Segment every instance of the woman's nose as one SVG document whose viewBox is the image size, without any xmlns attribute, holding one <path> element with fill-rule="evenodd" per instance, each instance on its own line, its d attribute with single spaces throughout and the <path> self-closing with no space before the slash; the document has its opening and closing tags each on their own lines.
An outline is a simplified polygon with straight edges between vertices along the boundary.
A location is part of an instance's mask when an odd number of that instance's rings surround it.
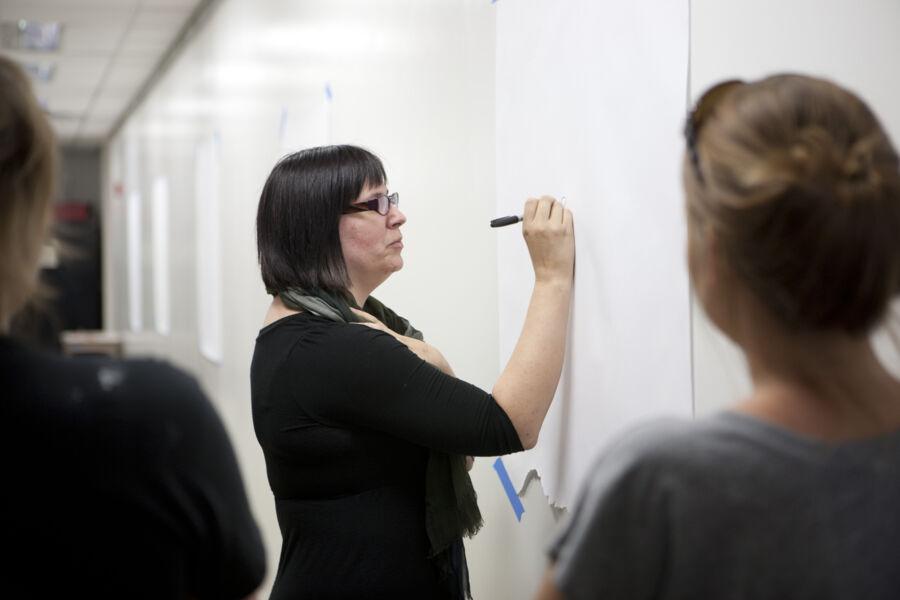
<svg viewBox="0 0 900 600">
<path fill-rule="evenodd" d="M 387 217 L 387 221 L 389 228 L 396 228 L 402 225 L 407 221 L 406 217 L 404 213 L 400 211 L 399 207 L 395 205 L 391 205 Z"/>
</svg>

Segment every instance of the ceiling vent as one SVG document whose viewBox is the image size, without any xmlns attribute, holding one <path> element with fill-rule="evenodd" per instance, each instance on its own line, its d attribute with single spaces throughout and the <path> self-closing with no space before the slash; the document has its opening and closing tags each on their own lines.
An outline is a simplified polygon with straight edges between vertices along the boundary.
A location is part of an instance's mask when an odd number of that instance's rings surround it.
<svg viewBox="0 0 900 600">
<path fill-rule="evenodd" d="M 56 67 L 55 64 L 49 63 L 21 62 L 20 64 L 25 72 L 29 75 L 36 81 L 44 83 L 50 82 L 55 74 Z"/>
</svg>

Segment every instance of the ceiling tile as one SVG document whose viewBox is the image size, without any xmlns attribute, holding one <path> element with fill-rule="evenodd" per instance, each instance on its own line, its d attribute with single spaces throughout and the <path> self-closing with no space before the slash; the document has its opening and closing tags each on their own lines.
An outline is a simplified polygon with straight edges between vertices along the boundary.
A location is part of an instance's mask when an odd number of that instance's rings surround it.
<svg viewBox="0 0 900 600">
<path fill-rule="evenodd" d="M 62 42 L 64 52 L 70 54 L 84 54 L 111 53 L 115 51 L 125 33 L 128 23 L 127 19 L 113 21 L 105 19 L 96 24 L 86 25 L 72 24 L 66 28 Z"/>
<path fill-rule="evenodd" d="M 160 28 L 152 29 L 132 29 L 124 41 L 119 51 L 119 55 L 123 57 L 143 57 L 152 56 L 158 58 L 162 56 L 169 47 L 177 34 L 178 30 Z"/>
<path fill-rule="evenodd" d="M 106 136 L 102 128 L 114 125 L 151 74 L 176 37 L 202 0 L 0 0 L 0 21 L 15 21 L 22 18 L 43 21 L 57 21 L 64 24 L 60 50 L 50 53 L 0 51 L 23 63 L 50 64 L 55 66 L 54 77 L 48 82 L 34 82 L 35 93 L 44 100 L 52 113 L 77 118 L 55 122 L 61 137 L 82 140 Z M 73 129 L 80 119 L 84 121 L 81 133 Z"/>
<path fill-rule="evenodd" d="M 75 94 L 57 95 L 47 101 L 46 107 L 52 115 L 57 114 L 81 117 L 90 105 L 91 99 L 91 93 L 85 94 Z"/>
<path fill-rule="evenodd" d="M 67 28 L 76 25 L 101 27 L 105 24 L 128 23 L 135 9 L 130 2 L 117 3 L 113 6 L 105 7 L 101 6 L 83 5 L 73 2 L 56 7 L 53 3 L 42 0 L 34 0 L 8 7 L 8 2 L 0 3 L 0 20 L 9 20 L 28 19 L 42 21 L 60 21 L 63 25 L 63 43 L 67 34 Z"/>
<path fill-rule="evenodd" d="M 61 11 L 68 9 L 79 9 L 83 8 L 113 10 L 121 8 L 133 8 L 139 4 L 144 0 L 4 0 L 4 5 L 22 5 L 26 6 L 31 5 L 45 7 L 52 10 Z"/>
<path fill-rule="evenodd" d="M 94 148 L 100 146 L 105 142 L 107 135 L 106 133 L 99 135 L 85 135 L 82 133 L 75 137 L 67 140 L 63 140 L 63 143 L 71 147 L 78 147 L 80 146 Z"/>
<path fill-rule="evenodd" d="M 118 92 L 124 89 L 130 88 L 136 91 L 145 80 L 150 75 L 153 65 L 123 63 L 123 61 L 119 59 L 110 70 L 104 82 L 104 87 L 108 87 Z"/>
<path fill-rule="evenodd" d="M 78 130 L 79 135 L 85 137 L 105 137 L 109 132 L 111 128 L 116 122 L 113 120 L 88 120 L 83 122 Z"/>
<path fill-rule="evenodd" d="M 114 118 L 119 116 L 119 114 L 128 104 L 133 94 L 125 93 L 115 93 L 105 88 L 99 92 L 90 108 L 90 117 L 102 115 L 110 115 Z"/>
<path fill-rule="evenodd" d="M 141 4 L 143 8 L 184 8 L 193 9 L 196 5 L 200 3 L 200 0 L 142 0 Z"/>
<path fill-rule="evenodd" d="M 59 85 L 69 85 L 82 87 L 86 85 L 94 87 L 100 83 L 103 76 L 108 67 L 108 57 L 104 56 L 90 57 L 79 57 L 64 55 L 55 61 L 56 67 L 56 72 L 53 82 Z"/>
<path fill-rule="evenodd" d="M 145 7 L 140 10 L 133 24 L 134 29 L 159 28 L 163 28 L 175 30 L 177 32 L 192 13 L 192 8 L 172 8 L 148 9 Z"/>
<path fill-rule="evenodd" d="M 50 119 L 51 125 L 58 138 L 71 138 L 75 136 L 78 130 L 79 122 L 76 120 L 68 120 Z"/>
</svg>

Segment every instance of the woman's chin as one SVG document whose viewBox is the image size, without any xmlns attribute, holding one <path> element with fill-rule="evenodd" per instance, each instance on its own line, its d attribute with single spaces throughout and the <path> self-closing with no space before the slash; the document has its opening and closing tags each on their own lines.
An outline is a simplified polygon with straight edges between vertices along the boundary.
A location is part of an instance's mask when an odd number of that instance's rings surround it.
<svg viewBox="0 0 900 600">
<path fill-rule="evenodd" d="M 395 273 L 399 271 L 403 268 L 404 264 L 403 260 L 398 257 L 392 260 L 383 266 L 383 270 L 381 272 L 383 280 L 385 280 Z"/>
</svg>

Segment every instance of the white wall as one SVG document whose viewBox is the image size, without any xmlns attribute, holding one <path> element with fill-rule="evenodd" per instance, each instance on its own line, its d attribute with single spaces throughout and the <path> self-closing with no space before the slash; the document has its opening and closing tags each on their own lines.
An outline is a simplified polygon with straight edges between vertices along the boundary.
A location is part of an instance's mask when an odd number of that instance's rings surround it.
<svg viewBox="0 0 900 600">
<path fill-rule="evenodd" d="M 705 89 L 718 80 L 733 78 L 752 79 L 779 72 L 799 72 L 830 78 L 861 95 L 879 116 L 897 146 L 900 141 L 900 38 L 900 3 L 893 0 L 743 0 L 692 0 L 690 91 L 695 100 Z M 695 414 L 707 414 L 737 401 L 751 389 L 745 362 L 734 345 L 711 327 L 694 302 L 693 338 Z M 879 335 L 879 348 L 889 369 L 900 370 L 896 347 L 883 335 Z"/>
</svg>

